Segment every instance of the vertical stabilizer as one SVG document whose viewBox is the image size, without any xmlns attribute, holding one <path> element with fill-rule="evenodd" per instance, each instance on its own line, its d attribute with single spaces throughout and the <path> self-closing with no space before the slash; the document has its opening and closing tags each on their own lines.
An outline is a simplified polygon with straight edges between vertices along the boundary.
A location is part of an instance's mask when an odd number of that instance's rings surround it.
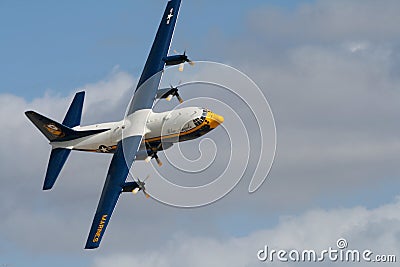
<svg viewBox="0 0 400 267">
<path fill-rule="evenodd" d="M 85 93 L 84 91 L 76 93 L 76 94 L 70 106 L 62 123 L 64 125 L 71 128 L 80 125 L 81 121 L 82 112 L 84 99 Z"/>
<path fill-rule="evenodd" d="M 43 187 L 43 190 L 48 190 L 52 188 L 56 181 L 69 155 L 71 151 L 70 149 L 60 148 L 56 148 L 51 150 L 51 152 L 47 169 Z M 62 123 L 62 125 L 71 128 L 80 125 L 82 112 L 85 92 L 77 92 L 70 106 Z"/>
</svg>

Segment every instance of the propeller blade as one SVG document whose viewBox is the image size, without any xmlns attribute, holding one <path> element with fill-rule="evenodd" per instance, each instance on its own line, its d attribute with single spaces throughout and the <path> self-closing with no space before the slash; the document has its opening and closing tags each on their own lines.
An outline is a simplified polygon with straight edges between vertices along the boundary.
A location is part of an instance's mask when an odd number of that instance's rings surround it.
<svg viewBox="0 0 400 267">
<path fill-rule="evenodd" d="M 157 146 L 157 150 L 158 150 L 162 148 L 162 142 L 159 142 L 161 143 Z"/>
<path fill-rule="evenodd" d="M 156 158 L 155 158 L 157 163 L 159 166 L 160 167 L 164 164 L 162 162 L 158 157 Z"/>
<path fill-rule="evenodd" d="M 146 156 L 145 162 L 148 163 L 151 161 L 152 157 L 153 156 L 148 156 L 147 158 Z M 140 180 L 139 179 L 139 181 L 140 181 Z"/>
<path fill-rule="evenodd" d="M 172 101 L 171 100 L 173 96 L 171 93 L 170 95 L 167 95 L 169 96 L 165 99 L 168 101 Z"/>
<path fill-rule="evenodd" d="M 153 157 L 156 161 L 159 166 L 161 167 L 162 165 L 162 163 L 157 154 L 156 152 Z"/>
<path fill-rule="evenodd" d="M 178 93 L 177 92 L 176 96 L 180 103 L 182 104 L 184 101 Z"/>
<path fill-rule="evenodd" d="M 151 196 L 146 192 L 145 185 L 145 181 L 150 178 L 150 175 L 146 175 L 148 176 L 142 181 L 138 178 L 137 177 L 137 182 L 136 182 L 138 186 L 138 187 L 133 190 L 132 191 L 133 194 L 137 194 L 138 192 L 138 191 L 142 190 L 144 194 L 147 197 L 145 198 L 149 198 Z"/>
<path fill-rule="evenodd" d="M 140 188 L 139 187 L 135 188 L 132 192 L 133 194 L 137 194 L 139 192 Z"/>
<path fill-rule="evenodd" d="M 194 66 L 195 64 L 195 62 L 190 60 L 188 60 L 189 65 Z"/>
<path fill-rule="evenodd" d="M 182 63 L 178 66 L 180 67 L 178 68 L 180 72 L 183 72 L 184 68 L 184 63 Z"/>
<path fill-rule="evenodd" d="M 178 51 L 174 49 L 173 52 L 176 54 L 180 54 L 177 52 Z"/>
<path fill-rule="evenodd" d="M 142 181 L 144 182 L 151 177 L 149 176 L 151 175 L 147 175 L 145 179 Z"/>
</svg>

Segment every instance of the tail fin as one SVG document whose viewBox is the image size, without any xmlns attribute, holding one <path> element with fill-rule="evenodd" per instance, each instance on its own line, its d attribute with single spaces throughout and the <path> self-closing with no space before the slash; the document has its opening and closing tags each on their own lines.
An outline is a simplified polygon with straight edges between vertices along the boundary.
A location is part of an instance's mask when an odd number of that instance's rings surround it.
<svg viewBox="0 0 400 267">
<path fill-rule="evenodd" d="M 76 93 L 76 94 L 70 106 L 62 123 L 64 125 L 71 128 L 80 125 L 84 99 L 85 93 L 84 91 Z"/>
<path fill-rule="evenodd" d="M 26 115 L 32 122 L 46 137 L 51 142 L 59 142 L 68 141 L 88 136 L 109 130 L 107 129 L 83 131 L 77 131 L 70 128 L 80 125 L 84 96 L 85 92 L 78 92 L 75 96 L 67 112 L 62 124 L 55 121 L 33 111 L 29 111 L 25 112 Z M 47 190 L 52 188 L 70 153 L 71 149 L 61 148 L 54 148 L 51 152 L 44 183 L 43 190 Z"/>
<path fill-rule="evenodd" d="M 77 92 L 67 112 L 62 124 L 57 122 L 38 113 L 34 111 L 26 111 L 25 114 L 31 121 L 46 137 L 50 142 L 58 142 L 69 141 L 88 136 L 103 132 L 110 129 L 89 130 L 85 131 L 77 131 L 70 128 L 80 125 L 84 98 L 84 92 Z"/>
<path fill-rule="evenodd" d="M 74 127 L 80 125 L 81 118 L 84 98 L 85 92 L 77 92 L 67 112 L 62 124 L 59 123 L 44 116 L 33 111 L 29 111 L 25 112 L 26 115 L 32 122 L 46 137 L 50 142 L 57 141 L 66 141 L 75 139 L 77 137 L 75 133 L 76 132 L 69 127 Z"/>
</svg>

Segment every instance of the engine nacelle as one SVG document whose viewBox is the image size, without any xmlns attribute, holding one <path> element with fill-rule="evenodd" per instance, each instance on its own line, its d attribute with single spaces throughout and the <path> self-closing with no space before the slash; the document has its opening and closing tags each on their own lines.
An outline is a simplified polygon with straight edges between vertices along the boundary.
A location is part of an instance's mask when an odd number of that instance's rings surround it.
<svg viewBox="0 0 400 267">
<path fill-rule="evenodd" d="M 163 89 L 159 89 L 157 92 L 156 99 L 165 99 L 172 100 L 167 98 L 171 96 L 176 96 L 178 92 L 178 89 L 176 88 L 167 88 Z"/>
<path fill-rule="evenodd" d="M 126 182 L 123 188 L 123 191 L 121 192 L 132 192 L 136 191 L 136 192 L 140 190 L 140 189 L 139 185 L 135 182 Z"/>
<path fill-rule="evenodd" d="M 184 63 L 188 61 L 188 57 L 184 54 L 180 54 L 182 55 L 175 55 L 164 57 L 163 60 L 167 66 L 178 65 Z"/>
</svg>

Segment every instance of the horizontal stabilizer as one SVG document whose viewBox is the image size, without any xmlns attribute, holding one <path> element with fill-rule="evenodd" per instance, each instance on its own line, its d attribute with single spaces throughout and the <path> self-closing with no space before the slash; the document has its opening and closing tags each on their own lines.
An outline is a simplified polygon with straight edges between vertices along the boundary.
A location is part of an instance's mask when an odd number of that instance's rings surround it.
<svg viewBox="0 0 400 267">
<path fill-rule="evenodd" d="M 51 152 L 47 170 L 43 187 L 43 190 L 48 190 L 52 188 L 55 183 L 57 178 L 63 167 L 71 151 L 72 150 L 61 148 L 56 148 L 51 150 Z"/>
<path fill-rule="evenodd" d="M 110 129 L 105 129 L 82 131 L 77 131 L 70 128 L 69 127 L 59 123 L 33 111 L 28 111 L 24 113 L 40 131 L 46 136 L 49 141 L 54 142 L 58 142 L 74 140 L 80 138 L 92 135 L 106 131 Z"/>
</svg>

